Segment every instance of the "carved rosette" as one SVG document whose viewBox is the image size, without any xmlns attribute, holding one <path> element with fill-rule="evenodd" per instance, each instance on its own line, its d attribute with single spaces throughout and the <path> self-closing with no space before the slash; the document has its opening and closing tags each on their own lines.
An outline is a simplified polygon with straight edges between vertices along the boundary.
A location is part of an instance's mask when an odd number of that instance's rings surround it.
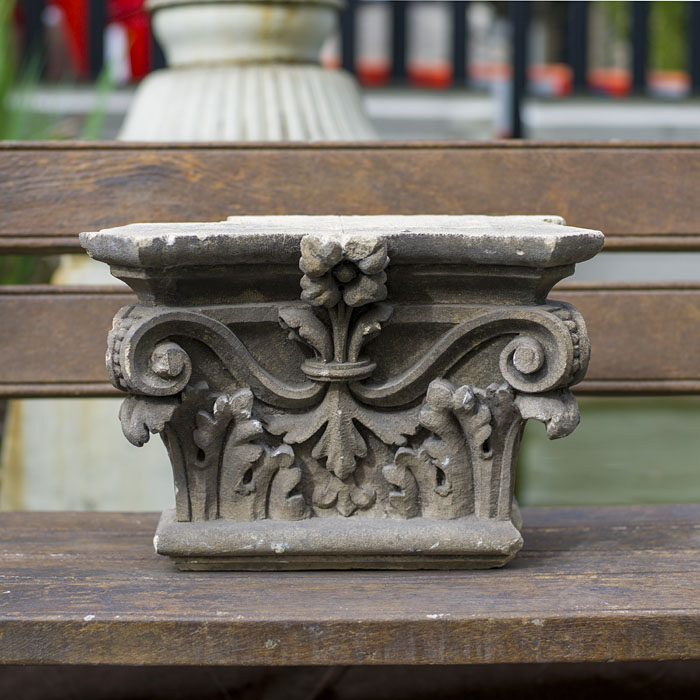
<svg viewBox="0 0 700 700">
<path fill-rule="evenodd" d="M 309 518 L 362 516 L 372 518 L 452 520 L 469 516 L 481 521 L 511 521 L 514 473 L 523 425 L 529 417 L 544 422 L 550 439 L 568 435 L 578 424 L 577 404 L 567 387 L 583 378 L 590 353 L 585 325 L 579 313 L 568 304 L 553 302 L 534 306 L 481 304 L 443 331 L 425 351 L 413 357 L 409 346 L 401 370 L 374 378 L 381 357 L 373 356 L 371 343 L 393 319 L 386 272 L 389 261 L 386 239 L 378 236 L 345 234 L 332 236 L 305 235 L 300 242 L 301 295 L 298 302 L 275 304 L 279 324 L 287 332 L 290 356 L 300 357 L 296 372 L 282 377 L 252 353 L 220 312 L 212 313 L 211 307 L 128 306 L 118 312 L 108 341 L 107 364 L 114 386 L 129 393 L 119 413 L 125 435 L 134 445 L 143 445 L 152 433 L 159 433 L 166 444 L 174 472 L 178 521 L 297 521 Z M 492 367 L 487 371 L 469 369 L 479 363 Z"/>
</svg>

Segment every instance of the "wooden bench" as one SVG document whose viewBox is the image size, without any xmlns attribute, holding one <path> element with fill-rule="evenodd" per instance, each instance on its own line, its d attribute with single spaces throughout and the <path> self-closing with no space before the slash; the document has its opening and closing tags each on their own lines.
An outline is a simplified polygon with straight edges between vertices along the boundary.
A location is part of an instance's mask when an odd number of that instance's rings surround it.
<svg viewBox="0 0 700 700">
<path fill-rule="evenodd" d="M 525 509 L 525 550 L 504 570 L 477 572 L 180 573 L 151 550 L 154 515 L 91 513 L 2 513 L 0 522 L 0 663 L 13 664 L 297 665 L 302 664 L 469 664 L 700 659 L 700 506 L 641 506 L 624 508 Z M 387 213 L 560 214 L 571 224 L 605 231 L 608 251 L 700 251 L 700 146 L 695 144 L 518 144 L 404 143 L 337 145 L 142 145 L 69 143 L 0 145 L 0 253 L 50 254 L 79 251 L 77 232 L 139 221 L 218 221 L 232 214 L 376 214 Z M 581 395 L 700 394 L 700 284 L 567 283 L 552 295 L 576 304 L 587 320 L 594 353 L 587 378 L 575 391 Z M 114 396 L 103 365 L 105 335 L 114 312 L 132 298 L 122 288 L 38 286 L 0 287 L 0 397 Z"/>
</svg>

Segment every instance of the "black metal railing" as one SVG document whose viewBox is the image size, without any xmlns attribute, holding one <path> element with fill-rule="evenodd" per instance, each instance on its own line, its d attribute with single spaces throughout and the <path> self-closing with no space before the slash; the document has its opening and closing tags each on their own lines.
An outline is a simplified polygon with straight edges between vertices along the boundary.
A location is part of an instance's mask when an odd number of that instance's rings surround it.
<svg viewBox="0 0 700 700">
<path fill-rule="evenodd" d="M 523 136 L 521 105 L 527 86 L 526 65 L 528 27 L 534 2 L 510 1 L 507 6 L 511 27 L 511 79 L 510 132 L 513 137 Z M 565 59 L 571 70 L 571 84 L 573 92 L 584 93 L 590 89 L 588 81 L 588 46 L 590 1 L 566 2 L 565 24 L 561 29 L 565 37 Z M 649 22 L 650 2 L 629 2 L 631 57 L 631 93 L 642 94 L 647 88 L 649 45 Z M 450 2 L 452 29 L 452 83 L 455 87 L 468 85 L 467 52 L 468 31 L 467 26 L 468 2 Z M 386 0 L 392 4 L 391 54 L 392 58 L 391 79 L 394 84 L 409 83 L 411 78 L 407 73 L 407 2 Z M 700 2 L 688 2 L 688 70 L 692 95 L 700 95 Z M 355 72 L 355 25 L 359 6 L 363 0 L 349 0 L 341 16 L 342 64 L 347 71 Z"/>
<path fill-rule="evenodd" d="M 523 136 L 521 105 L 527 86 L 526 64 L 528 27 L 535 2 L 509 2 L 507 6 L 511 27 L 511 48 L 510 133 L 514 136 Z M 564 61 L 570 66 L 572 91 L 581 93 L 590 89 L 588 81 L 588 46 L 590 2 L 574 1 L 565 4 L 564 21 L 561 28 L 565 41 Z M 630 2 L 631 93 L 642 94 L 647 88 L 649 45 L 649 24 L 650 2 Z M 411 80 L 408 59 L 410 48 L 407 44 L 410 4 L 404 0 L 385 0 L 390 6 L 391 37 L 390 64 L 387 79 L 394 84 L 409 84 Z M 462 88 L 469 84 L 469 72 L 467 64 L 468 24 L 468 1 L 443 2 L 450 7 L 451 39 L 451 85 Z M 89 17 L 87 37 L 89 76 L 94 79 L 103 68 L 104 42 L 104 29 L 107 21 L 106 0 L 85 0 Z M 357 17 L 364 0 L 348 0 L 340 18 L 340 63 L 347 70 L 356 74 Z M 24 19 L 23 47 L 25 56 L 41 54 L 43 33 L 42 18 L 46 0 L 20 0 Z M 688 2 L 688 70 L 691 93 L 700 96 L 700 2 Z M 151 39 L 150 61 L 152 70 L 164 66 L 163 55 L 155 40 Z"/>
</svg>

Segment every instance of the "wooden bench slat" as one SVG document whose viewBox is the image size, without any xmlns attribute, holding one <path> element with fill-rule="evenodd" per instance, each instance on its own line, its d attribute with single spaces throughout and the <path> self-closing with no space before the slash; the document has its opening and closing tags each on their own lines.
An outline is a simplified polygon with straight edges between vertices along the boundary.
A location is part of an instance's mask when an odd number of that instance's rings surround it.
<svg viewBox="0 0 700 700">
<path fill-rule="evenodd" d="M 581 311 L 587 323 L 593 350 L 587 379 L 575 389 L 580 394 L 671 394 L 700 393 L 700 285 L 607 285 L 565 285 L 551 293 L 553 298 L 571 302 Z M 4 326 L 0 338 L 0 397 L 25 396 L 90 396 L 121 395 L 108 384 L 104 362 L 106 335 L 115 311 L 135 299 L 121 288 L 78 287 L 66 288 L 39 285 L 30 287 L 0 287 L 0 317 Z"/>
<path fill-rule="evenodd" d="M 58 253 L 79 251 L 76 233 L 139 221 L 216 221 L 233 214 L 536 214 L 549 213 L 563 215 L 569 224 L 601 229 L 607 236 L 607 250 L 700 250 L 700 143 L 460 143 L 443 141 L 342 144 L 153 144 L 85 143 L 1 144 L 0 156 L 0 252 Z"/>
<path fill-rule="evenodd" d="M 0 337 L 0 396 L 73 396 L 104 395 L 117 392 L 109 384 L 104 362 L 107 332 L 111 327 L 113 315 L 120 307 L 134 301 L 133 294 L 116 289 L 88 287 L 68 289 L 49 285 L 0 287 L 0 318 L 3 322 Z"/>
<path fill-rule="evenodd" d="M 698 527 L 700 506 L 630 507 L 605 509 L 525 509 L 524 551 L 506 569 L 474 572 L 350 572 L 218 573 L 177 572 L 169 561 L 154 554 L 150 544 L 157 517 L 152 514 L 63 513 L 0 513 L 0 663 L 67 663 L 284 665 L 307 664 L 400 664 L 586 661 L 700 658 L 700 580 Z"/>
</svg>

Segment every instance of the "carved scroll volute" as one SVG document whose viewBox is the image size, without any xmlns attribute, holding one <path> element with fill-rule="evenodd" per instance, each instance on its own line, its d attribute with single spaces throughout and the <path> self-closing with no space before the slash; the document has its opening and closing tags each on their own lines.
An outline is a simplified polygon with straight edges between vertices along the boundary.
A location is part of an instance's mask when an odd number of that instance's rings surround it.
<svg viewBox="0 0 700 700">
<path fill-rule="evenodd" d="M 553 302 L 545 315 L 541 315 L 538 324 L 533 326 L 532 331 L 525 330 L 506 345 L 500 356 L 499 365 L 503 377 L 515 390 L 527 393 L 542 393 L 564 386 L 571 386 L 582 379 L 587 369 L 590 353 L 590 346 L 584 321 L 581 315 L 573 306 L 560 302 Z"/>
<path fill-rule="evenodd" d="M 123 307 L 114 318 L 113 327 L 108 337 L 108 348 L 106 358 L 107 368 L 112 382 L 116 388 L 136 394 L 151 396 L 166 396 L 178 394 L 185 388 L 192 374 L 192 363 L 186 351 L 178 344 L 168 339 L 172 330 L 162 314 L 145 315 L 143 310 L 133 306 Z"/>
</svg>

